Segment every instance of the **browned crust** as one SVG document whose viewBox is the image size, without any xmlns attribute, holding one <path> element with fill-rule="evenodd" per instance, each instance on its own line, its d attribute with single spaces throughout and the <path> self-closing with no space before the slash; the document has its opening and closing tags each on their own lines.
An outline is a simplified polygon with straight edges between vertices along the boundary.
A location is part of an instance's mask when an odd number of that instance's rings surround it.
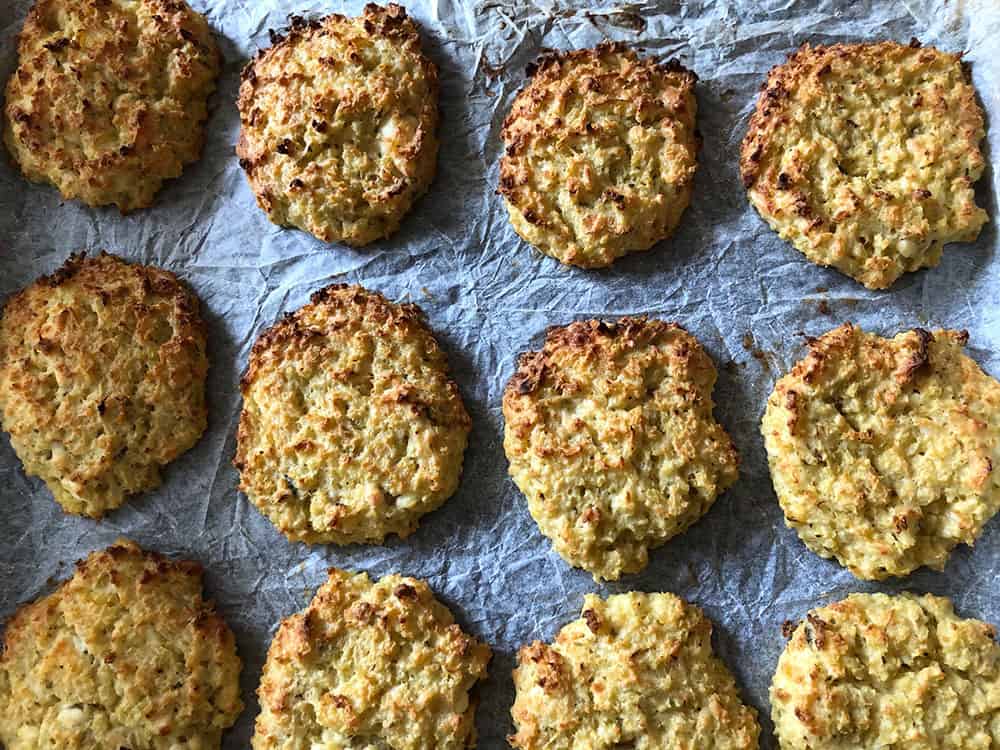
<svg viewBox="0 0 1000 750">
<path fill-rule="evenodd" d="M 599 62 L 603 58 L 613 55 L 621 55 L 640 66 L 633 76 L 638 80 L 648 80 L 653 70 L 675 75 L 674 83 L 685 95 L 693 90 L 698 79 L 696 73 L 686 68 L 677 58 L 658 63 L 648 58 L 641 60 L 633 49 L 621 42 L 605 41 L 592 48 L 577 50 L 547 50 L 526 68 L 528 79 L 503 123 L 500 136 L 505 145 L 505 157 L 516 155 L 522 150 L 525 141 L 520 137 L 515 137 L 512 131 L 513 126 L 524 114 L 521 110 L 532 102 L 539 102 L 544 96 L 546 87 L 553 81 L 561 78 L 564 66 L 589 61 Z M 516 204 L 515 173 L 514 165 L 505 158 L 501 162 L 501 173 L 497 192 Z"/>
<path fill-rule="evenodd" d="M 187 284 L 169 270 L 133 262 L 103 250 L 95 255 L 88 256 L 85 250 L 71 253 L 63 265 L 50 274 L 39 277 L 35 283 L 54 288 L 63 285 L 75 278 L 80 277 L 87 281 L 110 278 L 114 276 L 120 265 L 126 267 L 140 278 L 143 289 L 167 297 L 176 297 L 186 305 L 192 304 L 197 308 L 198 300 Z"/>
<path fill-rule="evenodd" d="M 537 665 L 539 673 L 538 684 L 546 693 L 551 694 L 556 692 L 564 682 L 565 661 L 560 653 L 550 645 L 536 640 L 530 644 L 521 648 L 518 653 L 518 664 L 524 664 L 530 662 Z M 512 743 L 514 735 L 507 739 Z"/>
<path fill-rule="evenodd" d="M 139 561 L 150 567 L 144 572 L 142 583 L 148 583 L 163 578 L 172 573 L 200 578 L 203 574 L 203 568 L 199 562 L 168 558 L 154 551 L 145 551 L 129 540 L 121 538 L 106 549 L 93 552 L 85 558 L 75 561 L 76 574 L 99 577 L 103 573 L 110 574 L 128 560 Z M 4 633 L 4 653 L 10 649 L 10 645 L 26 636 L 25 631 L 35 618 L 36 611 L 49 608 L 48 599 L 60 596 L 71 582 L 71 578 L 65 580 L 50 594 L 18 607 L 7 622 Z"/>
<path fill-rule="evenodd" d="M 784 395 L 787 408 L 794 413 L 797 403 L 797 392 L 784 386 L 784 381 L 800 379 L 807 384 L 814 384 L 822 375 L 828 361 L 846 356 L 854 349 L 854 341 L 860 329 L 853 323 L 847 322 L 819 337 L 807 339 L 808 354 L 794 366 L 787 376 L 778 383 L 776 390 Z M 906 362 L 896 368 L 895 378 L 902 385 L 914 379 L 929 366 L 929 346 L 934 340 L 934 334 L 920 327 L 908 331 L 907 341 L 912 341 L 914 345 L 912 353 Z M 958 344 L 964 346 L 968 339 L 968 331 L 960 331 L 953 334 Z"/>
<path fill-rule="evenodd" d="M 693 354 L 695 347 L 701 349 L 687 331 L 679 324 L 641 316 L 627 316 L 614 321 L 591 320 L 577 321 L 568 325 L 552 327 L 548 330 L 542 350 L 525 352 L 518 356 L 518 367 L 505 389 L 504 399 L 527 395 L 537 390 L 544 381 L 547 373 L 552 367 L 555 352 L 562 349 L 576 350 L 582 354 L 600 349 L 613 339 L 622 339 L 636 347 L 650 342 L 669 331 L 679 331 L 691 338 L 695 345 L 688 350 Z"/>
<path fill-rule="evenodd" d="M 247 368 L 240 381 L 241 392 L 245 394 L 255 379 L 264 359 L 273 352 L 288 346 L 307 346 L 311 340 L 325 337 L 325 331 L 306 325 L 302 320 L 309 312 L 309 307 L 328 306 L 332 309 L 354 307 L 366 322 L 382 327 L 397 328 L 410 335 L 420 335 L 424 340 L 424 347 L 440 352 L 440 348 L 425 321 L 422 310 L 414 303 L 393 303 L 381 294 L 366 289 L 358 285 L 333 284 L 312 293 L 309 305 L 284 315 L 280 320 L 262 333 L 252 348 Z"/>
<path fill-rule="evenodd" d="M 57 288 L 74 280 L 94 289 L 97 294 L 103 296 L 102 287 L 106 282 L 123 279 L 123 274 L 136 276 L 143 292 L 172 299 L 177 321 L 182 327 L 186 338 L 193 338 L 200 341 L 203 349 L 206 336 L 206 326 L 200 315 L 200 306 L 198 298 L 191 288 L 173 273 L 165 269 L 135 263 L 102 250 L 97 255 L 89 256 L 83 251 L 72 253 L 61 266 L 50 274 L 41 276 L 31 285 L 11 296 L 4 305 L 0 318 L 10 315 L 12 319 L 24 316 L 23 304 L 42 287 Z M 1 345 L 0 353 L 6 353 Z"/>
<path fill-rule="evenodd" d="M 256 81 L 256 65 L 275 55 L 278 50 L 291 47 L 315 37 L 334 34 L 337 24 L 351 20 L 343 14 L 333 13 L 319 19 L 308 19 L 299 15 L 290 15 L 288 28 L 283 33 L 269 30 L 271 46 L 259 49 L 241 71 L 241 82 L 249 82 L 252 86 Z M 373 3 L 367 3 L 363 12 L 363 27 L 369 36 L 402 41 L 420 51 L 420 36 L 418 28 L 402 6 L 392 3 L 384 7 Z M 237 104 L 241 113 L 252 97 L 252 88 L 248 91 L 241 86 Z M 436 65 L 430 64 L 436 82 Z"/>
<path fill-rule="evenodd" d="M 804 43 L 783 63 L 772 67 L 763 85 L 740 150 L 740 173 L 745 188 L 752 188 L 761 176 L 761 166 L 777 130 L 786 116 L 787 105 L 797 90 L 810 78 L 821 78 L 830 71 L 831 62 L 838 59 L 855 59 L 860 67 L 869 67 L 888 55 L 910 49 L 921 49 L 920 42 L 914 38 L 907 46 L 891 41 L 860 43 L 840 43 L 827 46 Z M 777 184 L 785 189 L 790 187 L 787 176 L 779 175 Z M 933 56 L 945 54 L 933 47 L 926 47 L 926 54 Z M 968 77 L 968 68 L 962 67 Z"/>
<path fill-rule="evenodd" d="M 828 364 L 852 355 L 859 330 L 855 324 L 847 322 L 819 337 L 807 339 L 808 354 L 796 364 L 788 374 L 778 382 L 775 388 L 776 399 L 780 399 L 789 413 L 788 426 L 793 435 L 798 427 L 800 410 L 808 407 L 799 397 L 800 393 L 788 384 L 800 380 L 809 386 L 817 383 L 823 376 Z M 895 368 L 894 377 L 901 386 L 917 379 L 930 366 L 929 347 L 934 340 L 934 334 L 922 328 L 914 328 L 908 333 L 907 340 L 914 344 L 912 353 L 906 361 Z M 963 346 L 968 337 L 968 332 L 962 331 L 957 333 L 957 339 Z M 877 355 L 891 357 L 892 353 L 888 349 L 883 352 L 871 352 L 872 357 Z"/>
<path fill-rule="evenodd" d="M 808 408 L 795 387 L 788 384 L 800 381 L 808 385 L 815 385 L 823 376 L 828 364 L 853 356 L 856 338 L 860 330 L 854 323 L 846 322 L 817 338 L 809 337 L 805 341 L 810 353 L 798 361 L 788 374 L 776 384 L 774 398 L 785 406 L 788 412 L 788 429 L 794 435 L 799 427 L 800 411 Z M 929 364 L 928 347 L 935 337 L 930 332 L 920 328 L 915 328 L 910 332 L 916 340 L 914 352 L 904 364 L 896 369 L 895 376 L 898 383 L 904 385 L 926 369 Z M 890 357 L 892 353 L 887 350 L 882 356 Z M 873 356 L 880 353 L 872 352 Z"/>
<path fill-rule="evenodd" d="M 174 577 L 194 579 L 194 585 L 201 589 L 204 567 L 197 561 L 170 558 L 154 551 L 145 550 L 129 539 L 120 538 L 108 548 L 96 551 L 75 563 L 75 575 L 63 581 L 52 593 L 20 606 L 6 623 L 0 655 L 0 663 L 12 652 L 15 644 L 27 639 L 34 639 L 37 628 L 48 620 L 50 612 L 78 577 L 96 580 L 107 577 L 117 582 L 129 566 L 142 566 L 142 573 L 135 581 L 136 589 L 164 584 Z M 233 642 L 233 636 L 228 626 L 215 610 L 214 603 L 203 599 L 199 595 L 196 604 L 197 611 L 190 622 L 194 630 L 218 642 L 221 648 Z"/>
<path fill-rule="evenodd" d="M 934 338 L 930 332 L 921 328 L 916 328 L 911 331 L 917 336 L 917 348 L 908 361 L 896 374 L 897 381 L 902 384 L 914 379 L 917 374 L 929 365 L 929 345 L 933 342 Z"/>
<path fill-rule="evenodd" d="M 549 68 L 569 62 L 576 62 L 588 59 L 598 60 L 604 56 L 612 54 L 623 54 L 634 60 L 639 59 L 634 50 L 624 43 L 617 41 L 605 40 L 594 47 L 581 50 L 564 50 L 546 49 L 531 63 L 526 68 L 526 75 L 530 79 Z M 677 58 L 672 58 L 665 61 L 653 64 L 664 72 L 673 73 L 682 73 L 689 77 L 691 88 L 698 80 L 696 73 L 685 67 Z"/>
</svg>

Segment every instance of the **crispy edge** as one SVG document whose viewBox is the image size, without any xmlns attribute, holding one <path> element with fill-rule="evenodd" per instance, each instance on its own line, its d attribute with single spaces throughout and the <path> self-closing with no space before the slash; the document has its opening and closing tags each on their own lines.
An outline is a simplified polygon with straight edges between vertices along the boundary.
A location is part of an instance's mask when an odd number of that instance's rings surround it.
<svg viewBox="0 0 1000 750">
<path fill-rule="evenodd" d="M 97 284 L 108 281 L 119 280 L 127 281 L 129 275 L 136 275 L 144 291 L 173 299 L 176 304 L 179 322 L 183 323 L 186 333 L 205 339 L 206 327 L 200 316 L 200 304 L 198 298 L 191 288 L 173 272 L 166 269 L 133 262 L 103 250 L 96 255 L 88 256 L 85 251 L 72 252 L 61 267 L 49 274 L 40 276 L 31 284 L 8 298 L 3 310 L 4 314 L 27 302 L 32 293 L 43 287 L 53 289 L 66 285 L 75 280 Z"/>
<path fill-rule="evenodd" d="M 359 285 L 332 284 L 313 293 L 308 304 L 293 312 L 285 313 L 281 319 L 263 332 L 252 347 L 247 368 L 240 380 L 240 392 L 245 396 L 265 364 L 265 360 L 270 352 L 291 345 L 306 346 L 316 338 L 325 338 L 326 332 L 304 324 L 302 319 L 314 308 L 324 306 L 346 308 L 355 307 L 358 313 L 363 313 L 364 322 L 371 327 L 393 327 L 409 334 L 418 333 L 432 349 L 444 354 L 426 323 L 422 310 L 415 303 L 394 303 L 378 292 L 371 291 Z"/>
<path fill-rule="evenodd" d="M 818 337 L 806 337 L 808 352 L 804 358 L 800 359 L 786 375 L 779 379 L 769 400 L 776 406 L 782 406 L 789 414 L 787 425 L 790 433 L 795 435 L 803 405 L 799 393 L 795 388 L 795 383 L 802 382 L 811 386 L 817 384 L 829 363 L 845 357 L 851 353 L 860 337 L 878 334 L 867 334 L 853 322 L 846 322 Z M 887 344 L 900 347 L 912 341 L 914 345 L 910 357 L 893 371 L 893 376 L 901 387 L 914 379 L 930 365 L 930 346 L 936 335 L 925 329 L 917 327 L 907 331 L 903 331 L 891 338 L 877 337 Z M 969 337 L 968 330 L 955 331 L 940 331 L 937 335 L 948 336 L 961 348 L 967 344 Z"/>
<path fill-rule="evenodd" d="M 659 336 L 672 332 L 679 334 L 694 353 L 708 357 L 700 343 L 681 324 L 640 316 L 626 316 L 615 321 L 587 320 L 576 321 L 564 326 L 555 326 L 548 329 L 542 350 L 524 352 L 518 356 L 516 370 L 506 386 L 503 398 L 505 407 L 516 398 L 534 393 L 543 383 L 547 374 L 557 369 L 556 354 L 563 349 L 583 354 L 602 348 L 617 338 L 622 338 L 631 343 L 647 343 Z"/>
<path fill-rule="evenodd" d="M 656 62 L 650 58 L 640 58 L 632 48 L 622 42 L 604 41 L 595 47 L 579 50 L 561 50 L 545 49 L 526 69 L 526 81 L 516 98 L 502 124 L 500 136 L 506 147 L 505 156 L 514 156 L 522 150 L 525 144 L 522 139 L 513 139 L 511 131 L 513 125 L 522 115 L 521 110 L 528 107 L 530 103 L 541 99 L 545 87 L 561 79 L 563 65 L 591 62 L 598 66 L 604 57 L 621 54 L 632 62 L 637 63 L 645 70 L 656 69 L 663 73 L 678 74 L 677 81 L 682 94 L 693 94 L 698 76 L 675 58 L 660 62 Z M 502 195 L 508 195 L 511 186 L 504 182 L 506 159 L 501 162 L 500 188 L 496 191 Z"/>
</svg>

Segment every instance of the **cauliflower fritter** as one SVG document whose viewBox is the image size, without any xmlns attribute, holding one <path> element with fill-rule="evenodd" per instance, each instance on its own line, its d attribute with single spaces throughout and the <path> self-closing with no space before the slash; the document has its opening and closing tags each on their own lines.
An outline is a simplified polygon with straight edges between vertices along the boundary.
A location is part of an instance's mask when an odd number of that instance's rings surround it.
<svg viewBox="0 0 1000 750">
<path fill-rule="evenodd" d="M 874 579 L 905 575 L 924 565 L 941 570 L 956 544 L 972 544 L 1000 505 L 1000 410 L 1000 385 L 961 351 L 968 338 L 965 332 L 912 330 L 886 340 L 847 323 L 810 342 L 808 355 L 775 385 L 761 424 L 774 487 L 787 521 L 810 549 L 825 557 L 834 557 L 859 578 Z"/>
<path fill-rule="evenodd" d="M 938 265 L 945 243 L 974 241 L 988 216 L 976 203 L 973 186 L 983 172 L 985 161 L 978 145 L 985 136 L 983 114 L 960 55 L 922 47 L 915 42 L 908 46 L 888 42 L 811 47 L 807 44 L 770 72 L 741 148 L 741 172 L 751 203 L 775 231 L 814 263 L 835 268 L 872 289 L 886 289 L 905 272 Z"/>
<path fill-rule="evenodd" d="M 596 579 L 613 580 L 646 567 L 649 549 L 661 545 L 696 522 L 737 477 L 739 458 L 732 441 L 713 416 L 712 392 L 716 379 L 715 367 L 697 340 L 677 324 L 643 318 L 624 318 L 616 322 L 582 321 L 550 330 L 542 350 L 523 354 L 502 399 L 505 424 L 504 446 L 512 478 L 527 499 L 530 513 L 565 561 L 592 573 Z"/>
<path fill-rule="evenodd" d="M 506 147 L 501 163 L 499 192 L 503 195 L 513 228 L 525 241 L 564 263 L 585 268 L 605 267 L 627 253 L 644 250 L 672 234 L 690 200 L 700 141 L 696 128 L 695 75 L 674 60 L 662 64 L 640 57 L 621 43 L 605 43 L 591 49 L 547 54 L 529 69 L 530 80 L 517 97 L 500 133 Z"/>
<path fill-rule="evenodd" d="M 316 22 L 295 17 L 285 37 L 276 37 L 272 47 L 259 52 L 243 71 L 238 103 L 242 127 L 236 151 L 258 203 L 273 223 L 304 229 L 323 241 L 361 246 L 393 234 L 416 200 L 426 192 L 436 173 L 438 106 L 438 69 L 422 52 L 418 28 L 403 8 L 392 3 L 385 8 L 369 3 L 361 17 L 350 18 L 336 13 Z"/>
</svg>

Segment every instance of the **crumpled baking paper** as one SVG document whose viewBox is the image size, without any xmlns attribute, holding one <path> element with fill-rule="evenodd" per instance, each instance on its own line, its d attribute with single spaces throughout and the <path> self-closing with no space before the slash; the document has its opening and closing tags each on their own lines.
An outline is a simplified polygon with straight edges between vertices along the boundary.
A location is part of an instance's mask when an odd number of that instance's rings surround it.
<svg viewBox="0 0 1000 750">
<path fill-rule="evenodd" d="M 987 161 L 1000 152 L 1000 11 L 991 0 L 822 2 L 693 0 L 615 4 L 445 0 L 411 5 L 423 31 L 426 51 L 440 69 L 442 127 L 438 177 L 395 237 L 360 250 L 321 243 L 303 232 L 272 226 L 257 207 L 233 153 L 239 127 L 235 102 L 241 66 L 291 14 L 359 13 L 362 3 L 279 0 L 190 0 L 209 18 L 225 58 L 203 158 L 161 191 L 154 207 L 128 215 L 61 201 L 55 189 L 26 182 L 9 163 L 0 164 L 0 296 L 5 297 L 57 266 L 75 249 L 106 250 L 173 270 L 197 289 L 209 330 L 209 429 L 196 447 L 166 469 L 163 484 L 98 522 L 65 515 L 39 480 L 26 478 L 4 435 L 0 444 L 0 619 L 70 575 L 74 561 L 124 535 L 162 553 L 198 559 L 206 566 L 206 589 L 238 637 L 246 710 L 225 741 L 225 748 L 247 748 L 257 710 L 254 694 L 266 649 L 280 619 L 302 608 L 331 565 L 382 575 L 397 572 L 427 579 L 465 629 L 488 642 L 495 652 L 490 678 L 479 691 L 480 748 L 505 748 L 517 648 L 535 639 L 547 640 L 578 614 L 584 592 L 672 591 L 703 607 L 716 624 L 714 646 L 760 714 L 763 748 L 774 748 L 766 689 L 783 644 L 781 622 L 854 591 L 927 591 L 951 596 L 960 613 L 1000 624 L 1000 520 L 990 524 L 975 548 L 957 549 L 944 573 L 922 570 L 901 581 L 867 584 L 806 549 L 784 522 L 770 484 L 758 423 L 774 380 L 804 354 L 803 334 L 818 335 L 848 319 L 884 335 L 915 326 L 964 328 L 970 332 L 970 353 L 987 371 L 1000 376 L 1000 263 L 997 225 L 1000 178 L 992 166 L 979 185 L 979 201 L 993 218 L 976 243 L 948 247 L 939 268 L 904 276 L 889 292 L 870 292 L 849 278 L 811 264 L 769 230 L 747 203 L 738 175 L 738 148 L 765 73 L 800 44 L 910 37 L 965 53 L 988 118 Z M 445 350 L 474 422 L 460 490 L 410 537 L 380 546 L 308 546 L 288 543 L 236 489 L 237 475 L 231 464 L 239 409 L 238 380 L 255 337 L 281 314 L 301 306 L 313 291 L 331 282 L 355 282 L 422 307 Z M 718 365 L 717 413 L 742 455 L 741 478 L 692 529 L 653 553 L 646 571 L 603 586 L 562 562 L 536 528 L 508 474 L 502 447 L 501 393 L 520 351 L 539 346 L 545 328 L 578 318 L 647 314 L 680 322 L 702 341 Z M 692 202 L 675 237 L 600 272 L 567 268 L 524 245 L 509 226 L 497 187 L 501 123 L 532 61 L 543 48 L 584 48 L 606 38 L 638 45 L 650 55 L 678 58 L 698 74 L 699 123 L 704 139 Z M 30 0 L 0 0 L 0 72 L 5 80 L 15 66 L 15 43 Z"/>
</svg>

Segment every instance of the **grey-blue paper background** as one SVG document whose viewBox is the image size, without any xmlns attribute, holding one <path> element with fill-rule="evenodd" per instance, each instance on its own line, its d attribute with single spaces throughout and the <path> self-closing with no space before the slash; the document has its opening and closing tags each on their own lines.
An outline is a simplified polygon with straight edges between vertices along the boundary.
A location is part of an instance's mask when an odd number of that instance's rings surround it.
<svg viewBox="0 0 1000 750">
<path fill-rule="evenodd" d="M 958 549 L 943 573 L 922 570 L 902 581 L 868 585 L 808 551 L 785 525 L 770 484 L 758 423 L 773 381 L 803 355 L 802 332 L 815 336 L 848 319 L 886 335 L 915 326 L 968 328 L 970 353 L 987 371 L 1000 376 L 1000 264 L 996 224 L 988 224 L 975 244 L 949 246 L 939 268 L 906 276 L 889 291 L 872 292 L 833 271 L 814 266 L 776 237 L 747 204 L 738 176 L 738 148 L 765 72 L 800 44 L 910 37 L 966 53 L 987 119 L 987 162 L 1000 152 L 1000 9 L 992 0 L 933 2 L 728 2 L 721 0 L 617 4 L 445 1 L 407 4 L 423 28 L 425 49 L 440 68 L 442 126 L 438 177 L 395 237 L 360 250 L 322 244 L 303 232 L 273 227 L 256 206 L 233 152 L 239 129 L 235 103 L 240 68 L 290 13 L 360 12 L 362 3 L 309 0 L 191 0 L 214 28 L 226 62 L 213 103 L 204 157 L 161 191 L 154 207 L 128 215 L 61 201 L 55 189 L 27 183 L 5 159 L 0 166 L 0 299 L 59 266 L 71 251 L 103 249 L 173 270 L 197 289 L 209 330 L 209 429 L 196 447 L 165 470 L 163 485 L 97 522 L 63 514 L 39 480 L 26 477 L 4 434 L 0 439 L 0 620 L 71 573 L 74 561 L 124 535 L 162 553 L 199 559 L 206 567 L 206 589 L 238 636 L 246 710 L 223 746 L 246 749 L 257 710 L 254 692 L 268 644 L 279 619 L 303 607 L 329 566 L 426 578 L 464 626 L 495 649 L 490 678 L 480 691 L 480 748 L 505 748 L 516 650 L 533 639 L 548 639 L 578 615 L 584 592 L 672 591 L 703 607 L 716 624 L 714 648 L 736 675 L 746 700 L 760 711 L 763 748 L 774 748 L 766 691 L 782 642 L 780 623 L 856 590 L 924 590 L 952 596 L 960 613 L 999 623 L 1000 521 L 990 523 L 975 549 Z M 231 461 L 239 409 L 238 381 L 254 338 L 282 313 L 302 305 L 312 291 L 334 281 L 355 282 L 422 306 L 448 357 L 474 422 L 460 490 L 411 537 L 381 546 L 318 547 L 290 544 L 238 493 Z M 694 528 L 654 552 L 645 572 L 602 586 L 562 562 L 538 531 L 508 474 L 502 447 L 501 393 L 520 351 L 538 346 L 545 327 L 578 318 L 647 314 L 681 322 L 707 347 L 719 368 L 716 415 L 732 435 L 742 456 L 741 478 Z M 678 57 L 698 74 L 699 125 L 705 139 L 692 202 L 675 237 L 603 271 L 572 270 L 530 249 L 513 233 L 495 189 L 500 155 L 499 127 L 529 63 L 543 47 L 582 48 L 606 37 L 630 42 L 657 56 Z M 5 80 L 15 65 L 15 37 L 30 4 L 25 0 L 0 0 L 0 72 Z M 980 184 L 979 201 L 996 221 L 1000 179 L 991 165 Z"/>
</svg>

